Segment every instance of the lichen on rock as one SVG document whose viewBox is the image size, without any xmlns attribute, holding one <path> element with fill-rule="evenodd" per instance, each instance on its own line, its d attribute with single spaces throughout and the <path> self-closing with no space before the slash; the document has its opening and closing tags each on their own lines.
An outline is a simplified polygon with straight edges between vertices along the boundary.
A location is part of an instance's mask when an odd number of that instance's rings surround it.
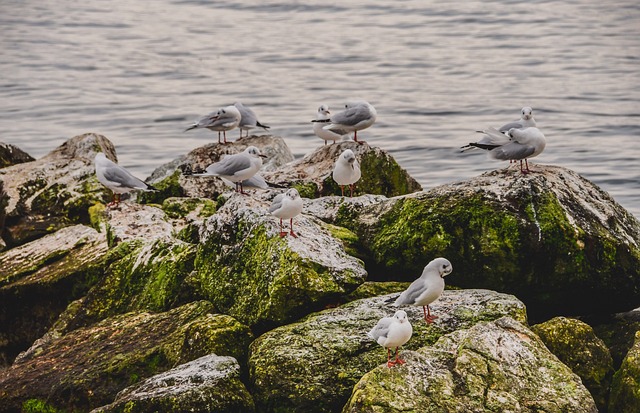
<svg viewBox="0 0 640 413">
<path fill-rule="evenodd" d="M 634 343 L 624 359 L 620 368 L 614 375 L 611 390 L 610 397 L 609 412 L 636 412 L 640 410 L 640 331 L 636 331 Z"/>
</svg>

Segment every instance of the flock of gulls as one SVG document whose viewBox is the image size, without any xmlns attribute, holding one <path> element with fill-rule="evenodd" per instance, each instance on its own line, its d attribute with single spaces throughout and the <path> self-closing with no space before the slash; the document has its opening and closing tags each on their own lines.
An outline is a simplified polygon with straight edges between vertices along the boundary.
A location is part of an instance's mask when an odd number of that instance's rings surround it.
<svg viewBox="0 0 640 413">
<path fill-rule="evenodd" d="M 538 155 L 544 150 L 546 143 L 545 135 L 537 128 L 531 107 L 523 107 L 520 120 L 508 123 L 499 128 L 492 127 L 478 131 L 484 135 L 479 141 L 461 147 L 462 152 L 474 149 L 487 150 L 490 159 L 520 162 L 520 169 L 523 174 L 531 173 L 527 160 Z M 354 142 L 365 143 L 357 138 L 357 132 L 367 128 L 375 123 L 377 112 L 371 104 L 365 101 L 354 101 L 346 104 L 343 111 L 331 115 L 328 105 L 322 104 L 318 109 L 316 119 L 312 120 L 314 134 L 325 142 L 342 140 L 352 133 Z M 259 174 L 265 157 L 257 147 L 249 146 L 242 153 L 228 155 L 207 167 L 204 173 L 194 174 L 194 176 L 217 176 L 234 184 L 236 192 L 247 195 L 243 186 L 267 188 L 267 184 Z M 394 306 L 423 306 L 424 320 L 430 325 L 438 317 L 431 314 L 429 305 L 439 298 L 445 288 L 444 277 L 452 272 L 452 264 L 446 258 L 436 258 L 425 267 L 421 276 L 416 280 L 393 302 Z M 232 105 L 223 107 L 201 118 L 184 131 L 203 128 L 218 132 L 218 144 L 227 144 L 226 132 L 238 128 L 242 138 L 244 130 L 249 135 L 250 129 L 261 128 L 268 130 L 270 126 L 260 123 L 254 111 L 237 101 Z M 398 349 L 410 340 L 413 330 L 406 312 L 398 309 L 393 316 L 380 319 L 374 328 L 367 335 L 387 350 L 387 367 L 406 363 L 398 356 Z M 111 207 L 119 203 L 121 194 L 135 190 L 152 191 L 156 189 L 133 175 L 124 168 L 109 160 L 104 153 L 98 153 L 95 158 L 96 175 L 98 180 L 113 192 L 113 200 L 106 206 Z M 302 212 L 304 202 L 295 188 L 290 188 L 274 198 L 268 210 L 270 214 L 280 219 L 280 237 L 298 237 L 293 228 L 293 219 Z M 346 149 L 337 158 L 332 174 L 333 179 L 340 186 L 343 197 L 345 185 L 349 188 L 352 197 L 355 183 L 361 178 L 361 170 L 356 156 L 352 150 Z M 283 230 L 283 220 L 289 220 L 289 232 Z M 391 361 L 391 351 L 395 347 L 395 359 Z"/>
</svg>

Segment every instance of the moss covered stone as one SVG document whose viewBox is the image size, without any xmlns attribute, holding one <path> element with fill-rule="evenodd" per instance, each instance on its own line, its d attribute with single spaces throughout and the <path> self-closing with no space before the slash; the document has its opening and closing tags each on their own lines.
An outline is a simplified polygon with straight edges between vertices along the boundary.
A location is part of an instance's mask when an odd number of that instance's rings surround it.
<svg viewBox="0 0 640 413">
<path fill-rule="evenodd" d="M 640 411 L 640 331 L 636 331 L 635 336 L 635 342 L 625 357 L 619 370 L 615 373 L 612 384 L 610 397 L 609 412 L 635 412 Z"/>
<path fill-rule="evenodd" d="M 173 197 L 182 197 L 186 195 L 180 183 L 179 179 L 181 175 L 181 170 L 175 170 L 172 174 L 157 182 L 153 182 L 153 186 L 157 190 L 139 193 L 137 198 L 140 203 L 145 204 L 162 204 L 165 199 Z"/>
<path fill-rule="evenodd" d="M 532 326 L 532 330 L 540 337 L 550 351 L 555 355 L 575 373 L 581 378 L 583 383 L 593 396 L 597 406 L 601 412 L 606 411 L 609 388 L 613 372 L 612 359 L 609 351 L 604 342 L 595 335 L 593 329 L 587 324 L 579 320 L 562 317 L 557 317 L 543 323 Z"/>
<path fill-rule="evenodd" d="M 4 168 L 13 165 L 21 163 L 30 162 L 34 160 L 34 158 L 14 145 L 4 143 L 0 142 L 0 168 Z"/>
</svg>

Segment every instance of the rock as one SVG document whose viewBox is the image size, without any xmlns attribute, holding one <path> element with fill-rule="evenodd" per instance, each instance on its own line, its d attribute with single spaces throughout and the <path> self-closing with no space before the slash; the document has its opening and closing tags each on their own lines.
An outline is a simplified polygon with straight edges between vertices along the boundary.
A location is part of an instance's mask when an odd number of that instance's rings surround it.
<svg viewBox="0 0 640 413">
<path fill-rule="evenodd" d="M 374 195 L 367 194 L 355 197 L 325 196 L 320 198 L 307 200 L 302 211 L 306 214 L 311 215 L 323 221 L 337 225 L 353 227 L 354 223 L 358 220 L 358 216 L 362 210 L 372 207 L 388 200 L 388 198 L 382 195 Z"/>
<path fill-rule="evenodd" d="M 582 320 L 592 326 L 596 335 L 604 341 L 612 354 L 614 368 L 618 369 L 621 365 L 624 358 L 633 345 L 636 331 L 640 331 L 640 309 L 636 309 L 632 311 L 623 313 L 601 315 L 594 317 L 582 317 Z"/>
<path fill-rule="evenodd" d="M 79 223 L 86 224 L 90 222 L 88 208 L 98 202 L 103 202 L 111 193 L 96 180 L 93 160 L 97 151 L 105 152 L 115 159 L 115 151 L 110 141 L 102 135 L 89 133 L 72 138 L 42 158 L 31 162 L 23 163 L 0 169 L 0 180 L 4 180 L 4 188 L 8 196 L 5 226 L 3 237 L 9 246 L 19 245 L 61 228 Z"/>
<path fill-rule="evenodd" d="M 464 182 L 440 186 L 429 191 L 395 198 L 361 209 L 351 222 L 338 222 L 357 233 L 364 247 L 370 251 L 373 260 L 367 267 L 372 279 L 387 280 L 387 274 L 403 274 L 402 280 L 410 281 L 420 274 L 424 265 L 437 256 L 447 257 L 454 265 L 454 284 L 467 288 L 481 287 L 512 293 L 524 301 L 533 319 L 545 319 L 557 314 L 584 314 L 623 311 L 640 306 L 640 223 L 605 192 L 572 171 L 559 167 L 537 165 L 534 173 L 523 175 L 515 168 L 490 172 Z"/>
<path fill-rule="evenodd" d="M 0 371 L 0 412 L 18 411 L 27 400 L 46 400 L 48 404 L 60 410 L 75 411 L 85 411 L 111 403 L 119 391 L 139 381 L 211 353 L 243 360 L 249 343 L 253 338 L 249 329 L 228 316 L 212 314 L 213 307 L 208 302 L 195 302 L 164 313 L 130 313 L 111 318 L 87 328 L 80 328 L 47 343 L 43 347 L 18 361 L 9 368 Z"/>
<path fill-rule="evenodd" d="M 342 413 L 426 411 L 441 412 L 484 411 L 507 412 L 581 412 L 596 413 L 597 409 L 591 396 L 575 374 L 548 351 L 538 337 L 520 323 L 508 317 L 489 322 L 481 322 L 466 330 L 460 330 L 442 337 L 435 345 L 402 353 L 407 363 L 403 366 L 389 369 L 384 364 L 365 374 L 355 387 Z"/>
<path fill-rule="evenodd" d="M 112 404 L 94 410 L 90 413 L 117 413 L 186 412 L 216 412 L 220 413 L 229 412 L 254 412 L 255 408 L 251 396 L 240 379 L 240 367 L 234 358 L 226 356 L 207 355 L 147 379 L 120 392 Z"/>
<path fill-rule="evenodd" d="M 355 142 L 346 141 L 330 145 L 321 146 L 300 160 L 295 161 L 275 171 L 264 174 L 266 180 L 279 185 L 295 187 L 300 193 L 302 197 L 313 198 L 329 195 L 341 195 L 341 190 L 331 175 L 337 158 L 344 150 L 349 149 L 353 150 L 359 161 L 362 172 L 362 178 L 356 183 L 355 194 L 380 194 L 388 197 L 420 191 L 422 187 L 385 151 L 376 147 L 371 147 L 367 144 L 359 144 Z"/>
<path fill-rule="evenodd" d="M 348 399 L 353 387 L 366 372 L 381 364 L 386 365 L 386 351 L 366 335 L 382 316 L 392 316 L 396 309 L 390 304 L 400 293 L 355 301 L 336 308 L 309 315 L 298 322 L 277 328 L 262 335 L 251 344 L 249 362 L 250 384 L 258 412 L 338 412 Z M 424 321 L 421 307 L 405 307 L 414 330 L 411 340 L 404 346 L 408 349 L 416 349 L 434 343 L 443 335 L 460 328 L 467 328 L 482 320 L 492 320 L 508 315 L 525 323 L 526 315 L 524 305 L 514 297 L 486 290 L 465 290 L 461 291 L 446 291 L 432 306 L 432 312 L 440 317 L 434 324 L 427 325 Z"/>
<path fill-rule="evenodd" d="M 4 190 L 4 182 L 0 179 L 0 251 L 2 251 L 7 247 L 6 243 L 3 238 L 4 236 L 5 221 L 6 215 L 6 208 L 9 201 L 8 196 Z"/>
<path fill-rule="evenodd" d="M 640 411 L 640 331 L 635 332 L 635 340 L 633 345 L 622 362 L 621 368 L 614 375 L 610 396 L 609 412 L 618 412 L 627 413 L 636 412 Z"/>
<path fill-rule="evenodd" d="M 160 203 L 168 197 L 194 197 L 215 199 L 219 194 L 233 189 L 220 178 L 216 177 L 200 177 L 191 175 L 195 173 L 201 173 L 211 164 L 220 160 L 223 155 L 239 153 L 249 146 L 257 146 L 266 157 L 263 162 L 262 171 L 270 171 L 278 168 L 294 159 L 289 149 L 281 137 L 268 135 L 258 136 L 253 136 L 241 138 L 231 143 L 224 145 L 213 143 L 195 149 L 171 162 L 156 169 L 148 179 L 159 191 L 138 194 L 141 203 Z"/>
<path fill-rule="evenodd" d="M 84 295 L 102 274 L 102 267 L 107 251 L 107 244 L 105 236 L 84 225 L 76 225 L 61 229 L 42 238 L 0 253 L 0 260 L 2 267 L 0 278 L 0 353 L 0 365 L 9 365 L 19 352 L 24 350 L 53 325 L 59 315 L 70 302 Z"/>
<path fill-rule="evenodd" d="M 10 166 L 22 163 L 34 161 L 35 159 L 31 156 L 17 147 L 13 145 L 0 142 L 0 168 L 4 168 Z"/>
<path fill-rule="evenodd" d="M 532 326 L 532 331 L 536 333 L 551 352 L 581 378 L 583 383 L 593 397 L 600 412 L 606 411 L 607 405 L 607 399 L 613 373 L 612 359 L 609 350 L 603 341 L 596 336 L 592 328 L 587 324 L 579 320 L 562 317 L 556 317 L 543 323 Z"/>
<path fill-rule="evenodd" d="M 190 295 L 212 301 L 221 312 L 232 315 L 259 332 L 294 320 L 307 313 L 321 309 L 351 292 L 366 279 L 366 272 L 361 261 L 349 256 L 345 251 L 342 243 L 331 236 L 329 232 L 304 215 L 300 215 L 294 219 L 294 230 L 299 234 L 298 238 L 279 236 L 279 220 L 267 212 L 270 202 L 234 193 L 217 212 L 207 220 L 201 230 L 194 271 L 187 281 L 192 289 Z"/>
<path fill-rule="evenodd" d="M 353 301 L 365 298 L 369 298 L 394 293 L 400 293 L 410 286 L 410 282 L 371 282 L 367 281 L 361 285 L 347 297 L 349 301 Z"/>
</svg>

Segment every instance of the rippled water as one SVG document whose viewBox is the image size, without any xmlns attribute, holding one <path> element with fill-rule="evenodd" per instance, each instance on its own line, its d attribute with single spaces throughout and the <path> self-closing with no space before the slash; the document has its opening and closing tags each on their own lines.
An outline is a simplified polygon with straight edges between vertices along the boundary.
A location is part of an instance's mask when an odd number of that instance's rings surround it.
<svg viewBox="0 0 640 413">
<path fill-rule="evenodd" d="M 310 121 L 322 101 L 337 109 L 348 99 L 361 96 L 378 108 L 378 123 L 362 133 L 362 138 L 389 151 L 426 189 L 507 165 L 490 160 L 482 153 L 460 154 L 456 149 L 475 137 L 474 130 L 518 119 L 521 106 L 532 106 L 539 126 L 547 136 L 547 149 L 535 162 L 567 166 L 594 181 L 640 218 L 640 123 L 640 4 L 635 0 L 596 2 L 590 0 L 525 2 L 507 1 L 459 2 L 386 0 L 374 2 L 340 1 L 180 1 L 158 0 L 153 2 L 44 0 L 6 1 L 0 2 L 0 141 L 16 144 L 34 156 L 42 156 L 72 136 L 89 131 L 104 134 L 116 144 L 120 162 L 143 179 L 161 164 L 217 138 L 209 131 L 182 132 L 194 119 L 238 99 L 255 110 L 262 122 L 272 125 L 272 133 L 284 137 L 296 156 L 302 156 L 323 143 L 313 135 Z"/>
</svg>

